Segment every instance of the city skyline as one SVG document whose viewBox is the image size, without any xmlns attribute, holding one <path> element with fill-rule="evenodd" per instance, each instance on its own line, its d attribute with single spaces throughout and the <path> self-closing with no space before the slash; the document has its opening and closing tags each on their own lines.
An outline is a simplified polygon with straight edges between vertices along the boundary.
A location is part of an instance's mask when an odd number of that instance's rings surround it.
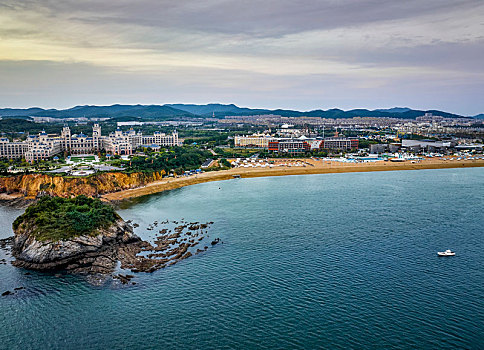
<svg viewBox="0 0 484 350">
<path fill-rule="evenodd" d="M 46 108 L 66 108 L 79 105 L 194 103 L 201 104 L 213 102 L 228 103 L 255 108 L 308 110 L 338 108 L 346 110 L 357 108 L 375 109 L 403 106 L 415 109 L 438 109 L 462 115 L 475 115 L 484 112 L 484 68 L 483 3 L 478 1 L 412 1 L 401 3 L 378 1 L 304 1 L 296 3 L 287 1 L 243 2 L 214 0 L 201 3 L 190 1 L 179 3 L 147 0 L 133 4 L 127 1 L 82 3 L 71 1 L 61 2 L 0 0 L 0 37 L 0 107 L 25 108 L 35 106 Z"/>
</svg>

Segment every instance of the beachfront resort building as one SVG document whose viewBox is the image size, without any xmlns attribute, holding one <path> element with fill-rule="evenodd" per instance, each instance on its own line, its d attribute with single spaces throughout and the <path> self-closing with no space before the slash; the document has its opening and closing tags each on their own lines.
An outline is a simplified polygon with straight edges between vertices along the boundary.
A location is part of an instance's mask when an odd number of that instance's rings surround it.
<svg viewBox="0 0 484 350">
<path fill-rule="evenodd" d="M 352 138 L 342 137 L 337 135 L 333 137 L 329 137 L 322 139 L 309 138 L 303 135 L 297 138 L 279 138 L 265 134 L 252 134 L 254 135 L 242 136 L 235 136 L 234 141 L 235 147 L 249 147 L 266 149 L 270 151 L 282 153 L 299 153 L 311 150 L 323 149 L 340 150 L 344 150 L 357 149 L 359 142 L 358 138 Z"/>
<path fill-rule="evenodd" d="M 292 154 L 305 152 L 310 150 L 310 144 L 306 140 L 296 139 L 288 139 L 275 141 L 269 143 L 268 150 L 271 151 L 281 153 L 290 153 Z"/>
<path fill-rule="evenodd" d="M 155 148 L 175 146 L 179 145 L 178 133 L 175 131 L 171 134 L 156 132 L 152 135 L 143 135 L 142 133 L 131 130 L 124 132 L 119 129 L 107 136 L 102 136 L 100 124 L 94 124 L 93 128 L 92 137 L 82 133 L 78 134 L 72 134 L 70 128 L 66 126 L 62 130 L 60 135 L 42 132 L 37 135 L 30 135 L 25 141 L 19 142 L 11 142 L 6 138 L 0 138 L 0 158 L 24 158 L 29 162 L 46 159 L 65 151 L 71 154 L 89 154 L 104 150 L 108 153 L 115 155 L 130 155 L 139 147 Z"/>
<path fill-rule="evenodd" d="M 358 147 L 359 142 L 358 138 L 351 138 L 336 136 L 334 137 L 329 137 L 324 139 L 320 148 L 325 149 L 348 150 L 353 149 L 357 149 Z"/>
<path fill-rule="evenodd" d="M 277 138 L 271 136 L 266 134 L 252 134 L 254 135 L 240 136 L 234 136 L 234 143 L 235 147 L 246 147 L 263 148 L 267 149 L 270 143 L 268 142 L 277 141 Z"/>
<path fill-rule="evenodd" d="M 0 153 L 1 157 L 4 157 L 9 159 L 13 159 L 22 157 L 28 149 L 27 143 L 23 142 L 9 142 L 8 138 L 0 138 Z"/>
</svg>

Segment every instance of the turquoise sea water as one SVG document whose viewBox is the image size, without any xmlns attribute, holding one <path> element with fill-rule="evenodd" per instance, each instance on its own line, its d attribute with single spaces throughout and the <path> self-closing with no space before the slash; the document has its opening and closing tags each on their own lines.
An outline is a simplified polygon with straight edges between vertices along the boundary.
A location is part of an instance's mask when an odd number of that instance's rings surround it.
<svg viewBox="0 0 484 350">
<path fill-rule="evenodd" d="M 484 168 L 336 174 L 229 180 L 192 186 L 137 200 L 119 211 L 122 217 L 140 223 L 137 234 L 147 236 L 146 226 L 156 220 L 214 221 L 209 237 L 220 237 L 223 242 L 204 253 L 152 274 L 139 274 L 135 279 L 138 285 L 126 287 L 93 287 L 80 278 L 72 276 L 57 277 L 39 272 L 24 276 L 25 271 L 6 265 L 0 265 L 0 292 L 22 286 L 26 288 L 12 296 L 0 297 L 0 349 L 311 349 L 322 348 L 389 349 L 484 348 Z M 21 211 L 0 207 L 0 239 L 11 234 L 10 224 Z M 451 248 L 458 254 L 452 258 L 438 258 L 435 252 Z M 0 260 L 6 252 L 0 251 Z"/>
</svg>

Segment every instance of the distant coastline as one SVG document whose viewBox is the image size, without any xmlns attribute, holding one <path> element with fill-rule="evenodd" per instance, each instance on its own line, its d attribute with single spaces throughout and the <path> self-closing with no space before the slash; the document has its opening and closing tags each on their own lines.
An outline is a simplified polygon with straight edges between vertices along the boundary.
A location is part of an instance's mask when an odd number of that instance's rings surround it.
<svg viewBox="0 0 484 350">
<path fill-rule="evenodd" d="M 459 160 L 445 161 L 438 159 L 425 159 L 417 163 L 412 163 L 409 161 L 398 163 L 391 162 L 357 163 L 345 163 L 306 159 L 300 159 L 308 164 L 304 167 L 293 167 L 285 166 L 270 168 L 235 168 L 227 170 L 208 172 L 188 177 L 168 178 L 153 182 L 141 187 L 115 192 L 109 193 L 102 195 L 102 199 L 111 202 L 118 202 L 129 199 L 201 183 L 233 179 L 234 177 L 247 178 L 276 176 L 336 173 L 409 170 L 437 169 L 454 168 L 484 167 L 484 160 Z M 291 159 L 292 163 L 297 160 Z"/>
</svg>

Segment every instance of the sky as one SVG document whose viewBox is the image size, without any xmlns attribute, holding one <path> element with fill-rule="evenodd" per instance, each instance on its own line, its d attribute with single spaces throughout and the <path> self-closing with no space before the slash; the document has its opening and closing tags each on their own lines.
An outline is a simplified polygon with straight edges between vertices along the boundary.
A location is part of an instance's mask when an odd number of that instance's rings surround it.
<svg viewBox="0 0 484 350">
<path fill-rule="evenodd" d="M 234 103 L 242 107 L 295 109 L 299 110 L 407 107 L 418 109 L 438 109 L 465 115 L 484 113 L 484 0 L 265 0 L 261 1 L 245 0 L 103 0 L 0 0 L 0 107 L 22 107 L 65 108 L 80 105 L 195 103 Z"/>
</svg>

